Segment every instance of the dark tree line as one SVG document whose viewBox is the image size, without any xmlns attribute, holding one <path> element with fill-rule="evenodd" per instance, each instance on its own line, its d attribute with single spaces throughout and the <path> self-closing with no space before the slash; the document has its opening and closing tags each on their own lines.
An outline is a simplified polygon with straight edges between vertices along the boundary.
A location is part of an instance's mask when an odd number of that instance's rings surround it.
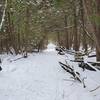
<svg viewBox="0 0 100 100">
<path fill-rule="evenodd" d="M 83 49 L 86 54 L 90 48 L 91 50 L 96 48 L 97 56 L 97 60 L 100 61 L 100 39 L 99 41 L 100 35 L 100 5 L 99 7 L 100 2 L 99 0 L 93 1 L 95 0 L 40 0 L 42 1 L 36 0 L 7 0 L 7 5 L 5 15 L 5 20 L 3 24 L 2 28 L 0 31 L 0 52 L 9 52 L 10 48 L 13 47 L 16 53 L 23 50 L 30 52 L 35 50 L 39 51 L 42 49 L 44 49 L 47 44 L 49 39 L 54 40 L 52 41 L 57 42 L 57 44 L 61 46 L 65 46 L 68 49 L 72 49 L 72 47 L 75 51 L 79 51 L 81 47 Z M 5 6 L 4 7 L 6 0 L 1 0 L 0 3 L 3 6 L 0 6 L 0 21 L 2 20 L 2 16 Z M 48 36 L 52 35 L 52 37 Z M 53 38 L 53 36 L 55 37 L 57 38 Z"/>
</svg>

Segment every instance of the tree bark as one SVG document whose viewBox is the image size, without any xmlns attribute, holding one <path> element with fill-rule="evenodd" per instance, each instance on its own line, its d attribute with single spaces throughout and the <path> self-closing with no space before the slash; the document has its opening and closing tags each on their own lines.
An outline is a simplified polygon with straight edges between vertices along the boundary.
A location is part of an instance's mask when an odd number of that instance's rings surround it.
<svg viewBox="0 0 100 100">
<path fill-rule="evenodd" d="M 65 44 L 67 49 L 69 49 L 69 36 L 67 27 L 68 27 L 67 17 L 66 13 L 64 17 L 65 17 L 64 24 L 65 22 L 65 31 L 66 43 Z"/>
<path fill-rule="evenodd" d="M 82 26 L 82 30 L 83 34 L 82 32 L 83 36 L 83 47 L 85 50 L 86 53 L 87 51 L 87 38 L 86 40 L 87 36 L 85 30 L 85 24 L 84 17 L 85 19 L 84 14 L 86 13 L 84 13 L 83 0 L 80 0 L 80 13 Z"/>
<path fill-rule="evenodd" d="M 96 52 L 97 50 L 97 61 L 100 61 L 100 23 L 96 23 L 96 35 L 97 42 L 98 44 Z M 96 0 L 97 7 L 97 11 L 96 18 L 98 18 L 100 21 L 100 0 Z"/>
<path fill-rule="evenodd" d="M 75 51 L 79 51 L 79 47 L 78 38 L 78 32 L 77 25 L 78 27 L 77 23 L 77 20 L 76 7 L 74 7 L 74 33 L 73 31 L 74 35 L 74 49 Z"/>
</svg>

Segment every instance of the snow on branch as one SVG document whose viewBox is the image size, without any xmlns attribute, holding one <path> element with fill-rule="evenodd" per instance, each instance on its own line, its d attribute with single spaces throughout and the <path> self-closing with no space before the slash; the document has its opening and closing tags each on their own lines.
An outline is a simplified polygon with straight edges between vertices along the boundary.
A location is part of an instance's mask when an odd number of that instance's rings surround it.
<svg viewBox="0 0 100 100">
<path fill-rule="evenodd" d="M 7 6 L 7 0 L 5 2 L 4 12 L 3 10 L 3 12 L 2 19 L 0 25 L 0 31 L 2 28 L 5 17 L 5 14 Z"/>
</svg>

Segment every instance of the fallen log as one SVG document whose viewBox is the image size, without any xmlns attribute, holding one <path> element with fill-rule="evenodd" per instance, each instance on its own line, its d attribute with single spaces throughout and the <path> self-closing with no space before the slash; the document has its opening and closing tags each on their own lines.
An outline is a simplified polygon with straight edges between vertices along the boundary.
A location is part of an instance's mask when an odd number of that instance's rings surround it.
<svg viewBox="0 0 100 100">
<path fill-rule="evenodd" d="M 61 55 L 65 55 L 65 51 L 67 50 L 63 47 L 57 47 L 55 48 L 57 52 L 58 50 L 58 54 Z"/>
<path fill-rule="evenodd" d="M 89 91 L 92 92 L 93 92 L 100 88 L 100 86 L 99 86 L 94 89 Z"/>
<path fill-rule="evenodd" d="M 75 69 L 72 68 L 68 65 L 61 62 L 59 62 L 59 64 L 64 66 L 68 69 L 72 71 Z"/>
<path fill-rule="evenodd" d="M 61 52 L 66 50 L 62 47 L 56 47 L 56 49 L 55 47 L 56 51 L 60 51 Z"/>
<path fill-rule="evenodd" d="M 87 62 L 94 66 L 100 66 L 100 62 Z"/>
<path fill-rule="evenodd" d="M 9 61 L 11 62 L 16 61 L 22 59 L 22 58 L 27 58 L 28 56 L 27 54 L 27 57 L 25 56 L 20 57 L 12 60 Z"/>
<path fill-rule="evenodd" d="M 2 67 L 0 65 L 0 71 L 2 71 Z"/>
<path fill-rule="evenodd" d="M 73 68 L 72 68 L 68 65 L 64 64 L 61 62 L 59 62 L 60 66 L 67 72 L 71 74 L 74 78 L 76 80 L 82 83 L 82 80 L 81 80 L 79 72 L 75 72 Z"/>
<path fill-rule="evenodd" d="M 90 55 L 87 57 L 91 58 L 92 57 L 96 57 L 96 55 Z"/>
<path fill-rule="evenodd" d="M 59 50 L 58 54 L 60 55 L 64 55 L 66 54 L 62 51 L 61 53 Z"/>
<path fill-rule="evenodd" d="M 96 71 L 96 70 L 93 66 L 88 63 L 81 62 L 80 64 L 79 62 L 79 67 L 83 69 L 83 71 L 86 69 L 92 71 Z"/>
<path fill-rule="evenodd" d="M 10 60 L 10 62 L 16 61 L 21 59 L 24 58 L 23 55 L 22 57 L 14 59 L 15 60 Z"/>
<path fill-rule="evenodd" d="M 0 63 L 2 63 L 1 58 L 0 59 Z"/>
<path fill-rule="evenodd" d="M 69 50 L 67 48 L 66 52 L 67 50 L 67 53 L 75 54 L 75 51 Z"/>
<path fill-rule="evenodd" d="M 72 62 L 82 62 L 82 61 L 70 60 Z"/>
</svg>

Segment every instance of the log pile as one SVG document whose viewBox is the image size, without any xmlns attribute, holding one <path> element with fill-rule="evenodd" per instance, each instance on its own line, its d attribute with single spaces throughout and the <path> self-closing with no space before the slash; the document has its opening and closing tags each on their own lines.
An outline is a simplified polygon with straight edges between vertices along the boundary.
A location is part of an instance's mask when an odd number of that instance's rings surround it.
<svg viewBox="0 0 100 100">
<path fill-rule="evenodd" d="M 93 65 L 94 66 L 100 66 L 100 62 L 87 62 Z"/>
<path fill-rule="evenodd" d="M 65 55 L 65 51 L 66 51 L 64 47 L 56 47 L 56 51 L 57 51 L 59 55 Z"/>
<path fill-rule="evenodd" d="M 2 71 L 2 67 L 0 65 L 0 71 Z"/>
<path fill-rule="evenodd" d="M 71 55 L 75 55 L 75 51 L 73 50 L 68 50 L 67 48 L 66 52 Z"/>
<path fill-rule="evenodd" d="M 82 79 L 81 80 L 80 73 L 75 71 L 74 68 L 73 68 L 69 65 L 65 64 L 61 62 L 59 62 L 60 66 L 67 72 L 72 76 L 72 78 L 81 83 L 82 83 L 84 88 L 86 88 L 86 86 L 84 82 L 84 78 Z"/>
<path fill-rule="evenodd" d="M 88 63 L 81 62 L 80 64 L 79 62 L 79 67 L 83 69 L 84 72 L 85 70 L 86 69 L 92 71 L 96 71 L 96 70 L 93 66 Z"/>
<path fill-rule="evenodd" d="M 81 52 L 77 51 L 75 54 L 75 60 L 76 62 L 80 62 L 84 61 L 83 54 Z"/>
<path fill-rule="evenodd" d="M 72 75 L 74 79 L 80 82 L 82 82 L 81 78 L 80 77 L 80 73 L 79 72 L 75 72 L 75 70 L 68 65 L 61 62 L 59 62 L 60 66 L 67 72 Z"/>
</svg>

